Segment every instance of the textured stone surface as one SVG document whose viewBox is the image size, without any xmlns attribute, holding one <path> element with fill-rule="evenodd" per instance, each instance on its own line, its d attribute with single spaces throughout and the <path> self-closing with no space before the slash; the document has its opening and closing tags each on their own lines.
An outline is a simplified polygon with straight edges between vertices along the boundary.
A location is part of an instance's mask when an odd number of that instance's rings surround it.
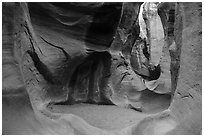
<svg viewBox="0 0 204 137">
<path fill-rule="evenodd" d="M 201 134 L 201 79 L 202 65 L 201 38 L 202 34 L 201 29 L 202 3 L 196 3 L 75 3 L 3 3 L 2 32 L 2 70 L 3 120 L 3 134 Z M 110 123 L 116 117 L 121 120 Z M 122 116 L 127 113 L 128 119 Z M 77 103 L 90 103 L 83 105 Z"/>
</svg>

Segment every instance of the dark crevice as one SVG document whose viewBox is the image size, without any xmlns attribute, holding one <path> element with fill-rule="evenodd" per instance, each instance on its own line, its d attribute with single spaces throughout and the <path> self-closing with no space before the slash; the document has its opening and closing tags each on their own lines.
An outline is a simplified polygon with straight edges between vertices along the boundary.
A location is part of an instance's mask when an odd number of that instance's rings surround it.
<svg viewBox="0 0 204 137">
<path fill-rule="evenodd" d="M 25 34 L 29 36 L 29 39 L 32 46 L 31 48 L 33 51 L 34 53 L 35 49 L 35 45 L 34 45 L 32 33 L 30 31 L 30 29 L 29 29 L 27 24 L 23 24 L 23 26 L 24 26 L 26 30 L 23 32 L 27 33 Z M 43 53 L 41 49 L 40 48 L 39 46 L 38 48 L 39 50 L 42 55 L 43 55 Z"/>
<path fill-rule="evenodd" d="M 31 51 L 27 51 L 30 56 L 32 59 L 34 63 L 34 65 L 36 68 L 46 81 L 52 84 L 56 83 L 55 82 L 54 83 L 52 74 L 44 63 L 42 63 L 37 54 L 37 53 Z"/>
<path fill-rule="evenodd" d="M 142 110 L 138 108 L 133 107 L 130 103 L 129 108 L 134 110 L 138 112 L 142 112 Z"/>
<path fill-rule="evenodd" d="M 185 95 L 180 98 L 187 98 L 191 97 L 193 100 L 193 96 L 189 93 L 188 95 Z"/>
<path fill-rule="evenodd" d="M 120 63 L 115 67 L 118 68 L 122 66 L 124 66 L 124 62 Z"/>
<path fill-rule="evenodd" d="M 144 40 L 144 44 L 143 53 L 145 57 L 149 60 L 150 58 L 150 52 L 149 54 L 147 44 L 146 40 Z"/>
<path fill-rule="evenodd" d="M 153 69 L 149 69 L 150 74 L 149 78 L 151 79 L 149 80 L 156 80 L 160 77 L 161 73 L 161 68 L 159 63 L 158 65 L 153 67 Z"/>
<path fill-rule="evenodd" d="M 175 11 L 176 10 L 173 9 L 169 10 L 169 14 L 168 25 L 168 36 L 174 36 L 174 29 L 175 15 Z"/>
<path fill-rule="evenodd" d="M 62 51 L 64 54 L 67 60 L 69 60 L 71 58 L 69 54 L 61 47 L 55 45 L 49 42 L 42 37 L 40 38 L 49 45 L 51 46 L 59 49 L 62 50 Z"/>
<path fill-rule="evenodd" d="M 159 63 L 157 66 L 150 67 L 149 65 L 148 69 L 150 74 L 148 75 L 150 76 L 141 75 L 143 74 L 137 73 L 135 70 L 135 73 L 139 75 L 143 78 L 150 81 L 152 80 L 156 80 L 160 77 L 161 73 L 161 68 Z"/>
<path fill-rule="evenodd" d="M 121 79 L 121 83 L 122 82 L 124 78 L 128 75 L 132 75 L 128 72 L 125 72 L 121 75 L 123 75 Z"/>
</svg>

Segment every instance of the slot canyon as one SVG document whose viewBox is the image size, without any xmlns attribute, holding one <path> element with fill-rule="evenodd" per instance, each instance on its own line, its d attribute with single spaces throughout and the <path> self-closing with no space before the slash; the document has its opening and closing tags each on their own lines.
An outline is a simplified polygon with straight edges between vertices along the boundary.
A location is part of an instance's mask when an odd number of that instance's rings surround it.
<svg viewBox="0 0 204 137">
<path fill-rule="evenodd" d="M 82 135 L 162 135 L 198 135 L 202 134 L 202 2 L 196 2 L 74 2 L 2 2 L 2 135 L 9 135 L 65 135 L 69 134 Z"/>
</svg>

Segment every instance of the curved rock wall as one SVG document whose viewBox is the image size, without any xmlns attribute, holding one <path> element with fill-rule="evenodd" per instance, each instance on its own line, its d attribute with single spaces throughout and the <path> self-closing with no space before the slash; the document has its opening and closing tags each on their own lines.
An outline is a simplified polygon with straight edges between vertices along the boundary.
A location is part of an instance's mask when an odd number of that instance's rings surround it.
<svg viewBox="0 0 204 137">
<path fill-rule="evenodd" d="M 201 76 L 202 68 L 201 60 L 202 54 L 201 49 L 201 39 L 202 33 L 201 29 L 202 3 L 168 3 L 163 3 L 3 3 L 2 51 L 3 55 L 3 60 L 2 64 L 3 72 L 3 130 L 4 134 L 48 134 L 201 134 L 201 84 L 202 80 Z M 136 111 L 135 117 L 139 116 L 140 118 L 136 123 L 132 122 L 126 128 L 114 130 L 106 130 L 90 125 L 79 116 L 72 114 L 67 114 L 58 108 L 64 106 L 67 110 L 72 104 L 85 103 L 101 105 L 115 105 L 124 109 L 124 113 L 129 108 Z M 12 112 L 17 114 L 18 123 L 25 118 L 24 125 L 18 127 L 15 123 L 15 117 L 7 114 Z"/>
<path fill-rule="evenodd" d="M 201 13 L 202 3 L 161 3 L 159 6 L 159 14 L 161 18 L 165 32 L 165 40 L 167 44 L 168 49 L 170 53 L 171 61 L 171 78 L 172 86 L 173 100 L 170 107 L 168 111 L 162 113 L 156 116 L 146 118 L 141 122 L 141 126 L 138 126 L 137 130 L 140 134 L 144 134 L 146 129 L 151 134 L 155 133 L 155 130 L 148 130 L 150 127 L 155 129 L 160 127 L 159 122 L 161 125 L 165 125 L 169 128 L 161 128 L 160 131 L 169 129 L 166 134 L 201 134 L 201 122 L 199 122 L 202 118 L 202 105 L 201 86 L 202 80 L 201 75 L 201 59 L 202 55 L 201 48 L 202 43 L 201 42 L 201 19 L 202 11 Z M 175 14 L 173 16 L 172 14 L 173 9 Z M 141 130 L 142 126 L 144 129 Z M 174 16 L 174 19 L 171 17 Z M 159 134 L 159 132 L 156 133 Z"/>
</svg>

